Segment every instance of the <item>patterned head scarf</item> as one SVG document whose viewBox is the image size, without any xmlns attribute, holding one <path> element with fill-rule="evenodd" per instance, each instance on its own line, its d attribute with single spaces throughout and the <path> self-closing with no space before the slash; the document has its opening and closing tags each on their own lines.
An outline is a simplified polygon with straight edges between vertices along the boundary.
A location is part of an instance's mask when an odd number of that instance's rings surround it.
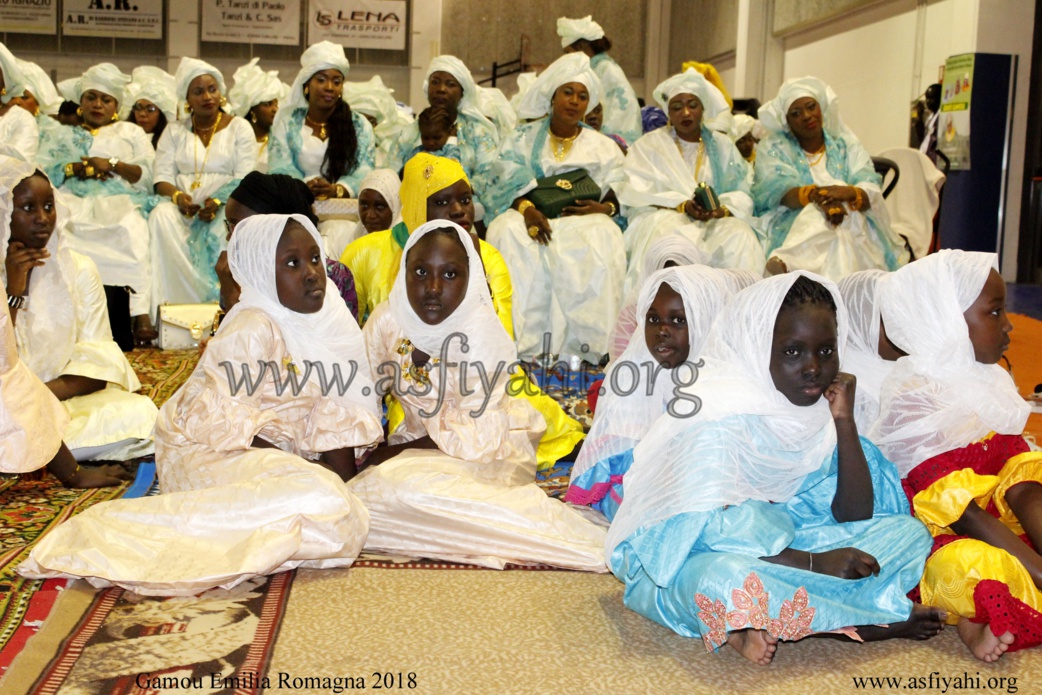
<svg viewBox="0 0 1042 695">
<path fill-rule="evenodd" d="M 593 110 L 601 100 L 601 82 L 591 67 L 589 59 L 584 53 L 576 52 L 560 56 L 540 74 L 522 99 L 518 109 L 518 117 L 524 119 L 536 119 L 551 113 L 551 99 L 558 88 L 567 83 L 576 82 L 583 84 L 589 92 L 589 101 L 586 114 Z"/>
</svg>

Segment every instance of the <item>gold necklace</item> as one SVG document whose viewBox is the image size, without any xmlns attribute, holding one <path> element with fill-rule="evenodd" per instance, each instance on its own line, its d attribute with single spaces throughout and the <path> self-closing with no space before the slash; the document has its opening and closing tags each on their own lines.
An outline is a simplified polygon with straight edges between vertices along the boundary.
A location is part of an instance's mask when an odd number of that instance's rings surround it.
<svg viewBox="0 0 1042 695">
<path fill-rule="evenodd" d="M 312 127 L 319 127 L 318 139 L 325 141 L 327 137 L 326 126 L 325 122 L 321 123 L 314 121 L 305 113 L 305 120 L 306 124 Z"/>
<path fill-rule="evenodd" d="M 698 148 L 694 170 L 694 178 L 696 182 L 700 182 L 699 173 L 702 167 L 705 150 L 705 145 L 703 141 L 699 140 L 698 144 Z M 679 138 L 674 129 L 672 133 L 675 144 L 683 160 L 684 151 Z"/>
<path fill-rule="evenodd" d="M 202 176 L 205 172 L 205 167 L 215 131 L 221 120 L 220 114 L 214 124 L 207 130 L 202 130 L 195 125 L 194 117 L 192 121 L 194 138 L 193 141 L 193 180 L 190 186 L 191 190 L 195 190 L 201 187 L 202 183 Z M 201 169 L 198 163 L 198 144 L 202 134 L 207 132 L 210 136 L 204 147 L 204 155 Z"/>
<path fill-rule="evenodd" d="M 263 153 L 265 149 L 268 144 L 270 133 L 265 135 L 259 140 L 260 144 L 259 153 Z"/>
<path fill-rule="evenodd" d="M 549 129 L 551 145 L 555 161 L 560 162 L 564 161 L 567 157 L 575 141 L 582 132 L 582 128 L 580 125 L 574 135 L 564 138 L 557 136 Z"/>
<path fill-rule="evenodd" d="M 91 135 L 96 137 L 101 128 L 92 128 L 86 124 L 81 124 L 81 127 L 87 130 Z"/>
<path fill-rule="evenodd" d="M 805 156 L 808 161 L 808 165 L 812 167 L 820 163 L 825 155 L 825 147 L 823 144 L 820 149 L 810 153 L 804 152 Z M 814 156 L 817 155 L 815 159 L 811 160 L 811 156 Z"/>
</svg>

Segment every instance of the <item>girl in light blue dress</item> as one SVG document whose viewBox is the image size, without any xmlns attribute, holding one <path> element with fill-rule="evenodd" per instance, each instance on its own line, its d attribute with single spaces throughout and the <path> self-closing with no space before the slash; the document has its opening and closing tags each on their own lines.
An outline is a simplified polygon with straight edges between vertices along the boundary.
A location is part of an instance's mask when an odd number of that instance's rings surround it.
<svg viewBox="0 0 1042 695">
<path fill-rule="evenodd" d="M 853 416 L 855 379 L 839 371 L 848 320 L 835 284 L 803 271 L 766 279 L 738 293 L 713 324 L 698 381 L 685 392 L 699 399 L 699 410 L 691 418 L 661 417 L 634 451 L 634 462 L 626 478 L 626 494 L 607 536 L 606 554 L 613 573 L 626 584 L 625 605 L 682 635 L 702 638 L 708 651 L 728 644 L 755 663 L 770 664 L 780 640 L 796 640 L 816 633 L 837 632 L 859 641 L 901 636 L 924 640 L 941 630 L 945 611 L 913 604 L 905 594 L 918 584 L 931 540 L 924 526 L 910 516 L 896 469 L 869 441 L 859 438 Z"/>
</svg>

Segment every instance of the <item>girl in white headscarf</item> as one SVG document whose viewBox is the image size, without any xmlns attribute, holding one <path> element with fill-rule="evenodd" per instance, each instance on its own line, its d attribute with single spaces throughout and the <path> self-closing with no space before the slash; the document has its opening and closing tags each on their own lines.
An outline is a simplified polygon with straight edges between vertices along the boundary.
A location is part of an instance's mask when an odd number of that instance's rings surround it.
<svg viewBox="0 0 1042 695">
<path fill-rule="evenodd" d="M 501 139 L 501 129 L 492 119 L 487 110 L 492 104 L 482 93 L 465 64 L 453 55 L 443 55 L 433 58 L 428 67 L 424 87 L 430 106 L 447 109 L 456 126 L 448 142 L 459 147 L 462 165 L 470 175 L 476 199 L 477 220 L 483 219 L 489 206 L 488 198 L 492 192 L 486 190 L 491 183 L 491 171 Z M 414 122 L 402 130 L 397 142 L 390 155 L 389 168 L 399 172 L 406 163 L 405 158 L 421 144 L 418 124 Z"/>
<path fill-rule="evenodd" d="M 294 176 L 306 182 L 318 200 L 356 197 L 362 180 L 374 165 L 374 136 L 372 127 L 366 117 L 352 111 L 344 93 L 344 81 L 350 69 L 343 47 L 328 40 L 311 45 L 301 56 L 301 68 L 291 87 L 287 105 L 276 117 L 270 140 L 270 173 Z M 319 228 L 326 240 L 326 250 L 329 256 L 338 259 L 348 244 L 355 239 L 356 226 L 345 220 L 330 220 L 320 223 Z"/>
<path fill-rule="evenodd" d="M 151 432 L 156 420 L 157 409 L 148 397 L 133 393 L 141 386 L 129 362 L 112 338 L 103 286 L 94 262 L 66 246 L 65 224 L 68 216 L 45 176 L 28 163 L 10 158 L 0 158 L 0 219 L 0 254 L 3 258 L 2 276 L 8 295 L 23 305 L 12 315 L 20 358 L 61 400 L 71 420 L 62 436 L 78 460 L 101 459 L 125 460 L 151 452 Z"/>
<path fill-rule="evenodd" d="M 264 71 L 257 64 L 260 58 L 254 58 L 247 64 L 239 67 L 233 75 L 234 83 L 229 92 L 230 111 L 236 116 L 246 118 L 253 128 L 258 147 L 257 172 L 266 173 L 268 168 L 268 145 L 272 126 L 279 108 L 279 100 L 286 96 L 284 83 L 279 79 L 278 71 Z"/>
<path fill-rule="evenodd" d="M 40 152 L 39 163 L 51 180 L 58 184 L 71 213 L 68 243 L 71 248 L 91 258 L 97 266 L 105 285 L 130 288 L 129 306 L 136 345 L 148 345 L 157 335 L 150 318 L 153 272 L 147 216 L 152 204 L 149 199 L 152 190 L 155 153 L 148 135 L 135 124 L 119 120 L 119 113 L 130 78 L 111 63 L 102 63 L 89 68 L 70 88 L 69 98 L 79 103 L 83 126 L 61 126 L 48 130 L 47 142 Z"/>
<path fill-rule="evenodd" d="M 703 250 L 713 267 L 742 269 L 761 275 L 765 260 L 761 242 L 754 230 L 753 204 L 751 196 L 751 170 L 726 134 L 731 122 L 731 115 L 723 95 L 693 68 L 668 79 L 655 88 L 655 98 L 671 120 L 669 125 L 646 134 L 633 145 L 624 165 L 625 178 L 618 186 L 619 199 L 628 209 L 629 225 L 625 233 L 629 264 L 626 287 L 629 292 L 636 284 L 647 247 L 662 236 L 681 235 L 690 239 Z M 720 206 L 714 210 L 704 209 L 694 198 L 697 187 L 704 182 L 718 194 Z"/>
<path fill-rule="evenodd" d="M 152 298 L 153 313 L 160 303 L 193 303 L 217 301 L 219 292 L 214 266 L 225 243 L 224 205 L 243 177 L 256 168 L 257 148 L 254 133 L 248 122 L 224 112 L 226 87 L 223 76 L 215 67 L 197 59 L 184 57 L 175 75 L 177 94 L 186 117 L 168 126 L 160 140 L 155 159 L 155 192 L 170 201 L 159 203 L 149 216 L 154 274 Z"/>
<path fill-rule="evenodd" d="M 654 271 L 641 290 L 637 305 L 637 314 L 641 320 L 624 352 L 611 363 L 602 386 L 604 395 L 599 398 L 593 425 L 573 468 L 566 500 L 574 503 L 591 505 L 603 512 L 609 520 L 613 518 L 623 497 L 623 478 L 633 461 L 633 449 L 662 414 L 689 415 L 694 400 L 681 394 L 679 388 L 693 385 L 698 375 L 697 365 L 713 321 L 729 298 L 757 278 L 747 273 L 717 270 L 704 266 L 690 265 Z"/>
<path fill-rule="evenodd" d="M 850 333 L 843 368 L 857 377 L 857 397 L 855 407 L 855 418 L 860 432 L 869 433 L 879 413 L 879 401 L 882 384 L 891 371 L 897 359 L 903 355 L 887 338 L 880 317 L 880 300 L 881 290 L 890 274 L 881 270 L 867 270 L 850 274 L 839 281 L 838 286 L 850 318 Z"/>
<path fill-rule="evenodd" d="M 715 319 L 697 381 L 680 394 L 698 401 L 691 417 L 661 417 L 637 446 L 625 482 L 625 496 L 609 531 L 606 551 L 613 573 L 626 584 L 625 605 L 685 636 L 700 636 L 710 651 L 727 643 L 755 663 L 769 664 L 780 639 L 794 640 L 819 632 L 840 631 L 858 640 L 903 636 L 925 639 L 941 629 L 944 611 L 914 606 L 905 594 L 917 584 L 930 542 L 925 528 L 910 516 L 896 470 L 870 442 L 860 438 L 853 420 L 854 378 L 838 371 L 847 332 L 846 315 L 834 283 L 801 271 L 763 280 L 738 293 Z"/>
<path fill-rule="evenodd" d="M 229 246 L 229 262 L 243 295 L 208 346 L 190 379 L 164 406 L 157 428 L 157 464 L 163 495 L 99 504 L 49 534 L 19 570 L 26 576 L 82 576 L 95 586 L 120 585 L 146 595 L 190 595 L 217 586 L 228 588 L 250 578 L 300 567 L 319 568 L 351 566 L 366 537 L 369 515 L 343 481 L 354 475 L 354 451 L 374 444 L 381 436 L 380 418 L 361 333 L 324 271 L 321 237 L 305 216 L 256 215 L 238 224 Z"/>
<path fill-rule="evenodd" d="M 530 401 L 517 395 L 529 385 L 517 367 L 517 353 L 496 317 L 480 258 L 469 235 L 453 222 L 434 220 L 415 229 L 407 241 L 389 301 L 378 306 L 364 327 L 370 363 L 379 365 L 375 376 L 384 391 L 389 388 L 404 410 L 404 420 L 390 431 L 388 447 L 378 448 L 367 461 L 368 467 L 350 485 L 372 514 L 366 548 L 501 568 L 507 563 L 536 563 L 603 572 L 603 530 L 546 494 L 534 484 L 538 446 L 546 431 L 546 422 Z"/>
<path fill-rule="evenodd" d="M 344 95 L 352 110 L 365 116 L 372 126 L 375 139 L 374 166 L 378 168 L 388 168 L 392 151 L 403 130 L 413 122 L 412 116 L 399 107 L 393 96 L 393 90 L 385 86 L 379 75 L 375 75 L 365 82 L 344 82 Z"/>
<path fill-rule="evenodd" d="M 1030 410 L 1008 373 L 997 364 L 1009 344 L 1012 327 L 1005 313 L 1005 284 L 998 273 L 996 254 L 943 250 L 903 267 L 888 278 L 879 299 L 887 337 L 908 356 L 899 358 L 882 386 L 879 417 L 869 435 L 897 465 L 915 513 L 934 535 L 934 547 L 919 587 L 924 603 L 945 607 L 974 656 L 986 662 L 996 661 L 1003 653 L 1042 644 L 1042 535 L 1042 456 L 1032 451 L 1021 436 Z"/>
<path fill-rule="evenodd" d="M 132 71 L 130 83 L 127 87 L 121 110 L 121 116 L 142 128 L 151 138 L 153 148 L 157 148 L 160 139 L 167 125 L 177 120 L 177 112 L 178 102 L 174 77 L 164 70 L 154 66 L 139 66 Z"/>
<path fill-rule="evenodd" d="M 903 240 L 891 230 L 880 186 L 881 181 L 866 150 L 840 119 L 837 97 L 830 87 L 815 77 L 793 78 L 782 85 L 775 99 L 759 110 L 760 121 L 771 135 L 758 147 L 753 195 L 766 239 L 766 255 L 778 261 L 772 267 L 806 269 L 836 279 L 855 271 L 872 268 L 894 270 L 909 260 Z"/>
<path fill-rule="evenodd" d="M 629 144 L 633 143 L 643 134 L 640 105 L 633 89 L 620 66 L 607 54 L 613 44 L 605 35 L 603 28 L 589 16 L 578 19 L 562 18 L 557 19 L 557 32 L 566 53 L 581 52 L 588 56 L 592 67 L 602 85 L 602 103 L 604 108 L 603 132 L 621 137 Z"/>
<path fill-rule="evenodd" d="M 23 95 L 28 83 L 26 76 L 15 57 L 4 44 L 0 43 L 0 155 L 18 158 L 35 163 L 39 146 L 40 134 L 37 122 L 33 115 L 23 108 L 16 108 L 12 100 Z"/>
<path fill-rule="evenodd" d="M 766 130 L 756 118 L 745 114 L 735 114 L 730 136 L 736 147 L 742 155 L 744 159 L 750 163 L 755 163 L 756 153 L 755 147 L 758 142 L 766 137 Z"/>
<path fill-rule="evenodd" d="M 487 240 L 501 252 L 509 267 L 516 291 L 513 312 L 518 353 L 527 359 L 545 352 L 580 356 L 596 364 L 608 351 L 609 333 L 620 308 L 625 267 L 625 250 L 617 220 L 622 220 L 613 188 L 623 179 L 623 156 L 614 141 L 582 123 L 582 119 L 600 100 L 600 84 L 584 53 L 569 53 L 555 61 L 540 76 L 524 98 L 519 117 L 538 120 L 520 125 L 503 143 L 493 171 L 492 203 L 497 215 L 488 229 Z M 526 197 L 542 178 L 571 172 L 584 168 L 601 192 L 598 200 L 582 200 L 565 208 L 560 217 L 550 220 Z"/>
<path fill-rule="evenodd" d="M 644 259 L 641 275 L 635 287 L 629 291 L 616 320 L 609 345 L 609 356 L 614 359 L 621 355 L 626 348 L 635 329 L 643 323 L 643 318 L 638 318 L 637 305 L 640 292 L 646 281 L 654 272 L 671 266 L 708 265 L 706 256 L 689 238 L 679 235 L 662 236 L 650 245 Z"/>
</svg>

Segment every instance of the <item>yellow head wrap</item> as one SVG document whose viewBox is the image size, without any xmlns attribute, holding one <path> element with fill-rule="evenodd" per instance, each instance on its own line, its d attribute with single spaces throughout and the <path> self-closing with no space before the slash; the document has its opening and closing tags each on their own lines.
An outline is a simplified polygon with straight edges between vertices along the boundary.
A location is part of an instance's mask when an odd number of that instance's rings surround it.
<svg viewBox="0 0 1042 695">
<path fill-rule="evenodd" d="M 410 234 L 427 221 L 427 200 L 429 196 L 462 180 L 470 184 L 466 174 L 460 163 L 452 159 L 437 157 L 421 151 L 405 164 L 400 193 L 402 208 L 402 218 Z"/>
<path fill-rule="evenodd" d="M 720 90 L 729 107 L 733 109 L 733 101 L 718 72 L 712 64 L 693 61 L 687 61 L 682 64 L 682 71 L 692 68 L 704 76 L 708 82 Z"/>
</svg>

